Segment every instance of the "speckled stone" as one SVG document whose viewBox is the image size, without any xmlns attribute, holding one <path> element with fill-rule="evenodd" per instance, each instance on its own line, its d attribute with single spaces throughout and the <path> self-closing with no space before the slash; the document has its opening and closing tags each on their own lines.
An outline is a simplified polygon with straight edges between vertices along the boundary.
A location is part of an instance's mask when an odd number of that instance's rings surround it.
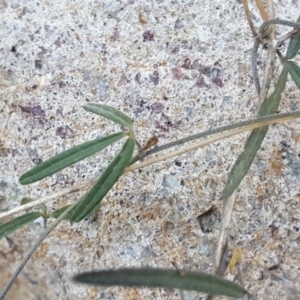
<svg viewBox="0 0 300 300">
<path fill-rule="evenodd" d="M 21 197 L 28 196 L 38 199 L 101 173 L 107 164 L 119 150 L 121 143 L 33 185 L 21 186 L 18 182 L 18 177 L 41 161 L 82 142 L 120 130 L 119 126 L 83 110 L 81 106 L 88 102 L 104 103 L 119 108 L 134 119 L 137 138 L 143 144 L 154 135 L 158 137 L 160 145 L 184 136 L 253 117 L 258 109 L 251 72 L 250 58 L 253 39 L 245 19 L 241 0 L 180 1 L 159 0 L 149 1 L 110 0 L 100 1 L 36 1 L 0 1 L 0 209 L 5 210 L 19 205 Z M 218 221 L 211 225 L 211 230 L 204 232 L 197 219 L 213 206 L 218 213 L 222 210 L 219 197 L 231 167 L 242 150 L 247 134 L 231 138 L 167 161 L 125 175 L 105 198 L 100 211 L 93 217 L 78 224 L 62 223 L 42 244 L 23 272 L 7 299 L 118 299 L 173 299 L 199 299 L 196 293 L 158 289 L 97 288 L 75 284 L 69 279 L 76 273 L 96 269 L 142 266 L 191 269 L 206 272 L 211 272 L 213 255 L 218 235 Z M 231 244 L 243 248 L 242 273 L 246 287 L 261 300 L 298 299 L 300 292 L 299 259 L 300 255 L 299 192 L 299 120 L 282 125 L 270 126 L 268 134 L 246 178 L 239 189 L 230 232 Z M 41 228 L 38 223 L 21 230 L 0 241 L 1 289 L 30 246 L 38 237 Z M 299 1 L 275 1 L 276 16 L 290 20 L 297 20 L 299 12 Z M 289 82 L 279 110 L 299 109 L 299 93 L 294 84 Z M 58 208 L 79 198 L 84 191 L 47 203 L 49 210 Z M 162 182 L 167 173 L 176 179 L 176 183 L 162 188 Z M 255 26 L 262 23 L 258 11 L 251 5 Z M 259 50 L 261 64 L 264 51 Z"/>
</svg>

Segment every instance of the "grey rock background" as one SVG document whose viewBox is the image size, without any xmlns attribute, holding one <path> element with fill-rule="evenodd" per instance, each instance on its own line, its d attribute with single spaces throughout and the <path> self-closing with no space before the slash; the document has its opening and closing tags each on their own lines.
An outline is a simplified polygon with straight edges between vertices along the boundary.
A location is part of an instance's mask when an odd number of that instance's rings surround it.
<svg viewBox="0 0 300 300">
<path fill-rule="evenodd" d="M 240 1 L 166 1 L 35 1 L 1 0 L 0 8 L 0 210 L 15 207 L 24 195 L 39 198 L 99 174 L 118 150 L 118 145 L 38 183 L 22 187 L 18 182 L 18 177 L 39 162 L 76 144 L 119 130 L 116 125 L 84 111 L 81 106 L 87 102 L 105 103 L 121 109 L 135 120 L 136 134 L 143 144 L 153 135 L 158 136 L 160 144 L 194 133 L 256 116 L 257 103 L 250 68 L 250 58 L 253 41 Z M 93 269 L 116 268 L 130 266 L 175 267 L 210 272 L 220 222 L 221 204 L 218 199 L 230 169 L 241 150 L 247 135 L 244 134 L 124 176 L 104 200 L 102 208 L 94 219 L 76 224 L 64 223 L 43 243 L 14 286 L 7 299 L 200 299 L 197 293 L 154 289 L 95 288 L 74 284 L 68 279 L 76 273 Z M 240 187 L 232 222 L 231 237 L 233 243 L 243 248 L 242 274 L 247 288 L 260 299 L 300 299 L 300 274 L 299 159 L 299 120 L 279 126 L 271 126 L 268 135 L 247 176 Z M 0 241 L 1 288 L 5 284 L 23 256 L 41 232 L 41 222 L 37 222 Z M 299 13 L 299 1 L 276 1 L 276 17 L 295 21 Z M 287 88 L 280 110 L 285 111 L 299 109 L 299 93 L 292 82 Z M 47 204 L 50 209 L 58 208 L 78 198 L 83 192 Z M 258 12 L 252 7 L 255 26 L 262 24 Z M 234 275 L 228 274 L 227 278 L 233 279 Z"/>
</svg>

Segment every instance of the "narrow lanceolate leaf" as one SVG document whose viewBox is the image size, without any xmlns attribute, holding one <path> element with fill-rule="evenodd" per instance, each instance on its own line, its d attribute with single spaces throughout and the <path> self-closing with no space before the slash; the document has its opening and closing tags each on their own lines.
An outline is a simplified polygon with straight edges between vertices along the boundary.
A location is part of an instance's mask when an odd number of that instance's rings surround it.
<svg viewBox="0 0 300 300">
<path fill-rule="evenodd" d="M 59 171 L 69 166 L 102 150 L 108 146 L 116 142 L 126 135 L 122 132 L 114 134 L 108 136 L 99 138 L 82 144 L 74 147 L 55 156 L 49 159 L 38 165 L 34 168 L 24 174 L 18 179 L 21 184 L 29 184 L 38 181 Z"/>
<path fill-rule="evenodd" d="M 133 125 L 133 122 L 131 118 L 126 115 L 122 112 L 110 106 L 106 105 L 93 103 L 89 103 L 89 104 L 83 106 L 84 109 L 88 111 L 102 116 L 117 123 L 130 129 Z"/>
<path fill-rule="evenodd" d="M 120 269 L 122 270 L 98 271 L 76 275 L 73 279 L 78 282 L 96 285 L 110 285 L 115 286 L 117 285 L 130 287 L 135 286 L 145 287 L 176 288 L 186 290 L 191 290 L 199 292 L 203 292 L 212 295 L 222 295 L 237 298 L 243 297 L 247 292 L 245 289 L 234 283 L 212 275 L 194 272 L 188 272 L 177 270 L 153 269 Z"/>
<path fill-rule="evenodd" d="M 51 213 L 50 217 L 55 218 L 57 218 L 63 213 L 70 207 L 70 205 L 66 205 L 68 206 L 65 206 L 56 210 L 52 213 Z M 66 219 L 68 219 L 68 216 L 66 216 L 65 220 Z M 72 211 L 71 209 L 71 211 L 68 215 L 70 215 Z"/>
<path fill-rule="evenodd" d="M 130 161 L 133 153 L 135 143 L 133 138 L 128 138 L 119 154 L 115 158 L 110 164 L 93 187 L 75 207 L 71 219 L 72 221 L 77 222 L 81 220 L 87 216 L 92 212 L 98 208 L 102 200 L 107 193 L 123 173 Z"/>
<path fill-rule="evenodd" d="M 296 64 L 294 62 L 290 62 L 288 63 L 289 65 L 289 72 L 291 76 L 296 84 L 299 90 L 300 88 L 300 67 Z"/>
<path fill-rule="evenodd" d="M 297 54 L 300 48 L 300 32 L 299 30 L 296 34 L 291 37 L 287 52 L 286 57 L 286 59 L 290 59 L 294 58 Z M 297 21 L 298 22 L 300 22 L 300 15 Z"/>
<path fill-rule="evenodd" d="M 18 217 L 12 220 L 0 225 L 0 239 L 10 234 L 29 223 L 30 223 L 39 218 L 42 215 L 38 212 L 31 212 L 24 215 Z"/>
<path fill-rule="evenodd" d="M 268 126 L 267 126 L 256 129 L 254 129 L 250 135 L 244 149 L 243 153 L 239 156 L 232 169 L 229 176 L 227 183 L 222 192 L 221 198 L 224 199 L 228 198 L 239 185 L 244 177 L 247 173 L 263 141 L 268 130 Z M 274 91 L 264 102 L 260 110 L 259 116 L 264 116 L 274 114 L 277 110 L 279 106 L 281 98 L 281 95 L 285 87 L 288 72 L 290 63 L 286 63 L 281 73 Z"/>
</svg>

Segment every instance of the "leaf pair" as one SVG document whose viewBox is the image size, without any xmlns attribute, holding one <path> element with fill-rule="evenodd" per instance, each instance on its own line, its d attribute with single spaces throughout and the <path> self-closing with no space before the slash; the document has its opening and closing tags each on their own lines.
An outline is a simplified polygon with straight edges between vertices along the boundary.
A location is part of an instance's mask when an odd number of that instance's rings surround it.
<svg viewBox="0 0 300 300">
<path fill-rule="evenodd" d="M 126 135 L 124 132 L 119 132 L 111 135 L 93 140 L 74 147 L 55 156 L 36 166 L 36 167 L 22 175 L 19 179 L 19 183 L 26 185 L 40 180 L 76 163 L 77 162 L 86 158 L 102 150 L 108 146 L 118 141 Z M 111 107 L 106 105 L 91 103 L 83 106 L 84 109 L 102 116 L 128 128 L 132 132 L 133 121 L 130 118 L 121 112 Z"/>
<path fill-rule="evenodd" d="M 79 200 L 77 205 L 72 209 L 68 216 L 72 221 L 77 222 L 81 220 L 98 208 L 103 198 L 123 173 L 130 161 L 133 153 L 135 144 L 133 132 L 133 123 L 131 119 L 120 111 L 106 105 L 98 104 L 89 104 L 84 106 L 85 110 L 101 115 L 129 129 L 129 137 L 120 152 L 110 164 L 90 191 Z M 38 181 L 59 171 L 71 165 L 100 151 L 118 141 L 122 138 L 128 135 L 128 133 L 120 132 L 93 140 L 74 147 L 55 156 L 36 166 L 36 167 L 22 175 L 19 180 L 21 184 L 29 184 Z M 10 221 L 0 225 L 0 239 L 33 221 L 42 216 L 47 217 L 41 212 L 32 212 L 16 218 Z M 70 206 L 66 206 L 55 211 L 49 216 L 56 218 L 62 214 Z"/>
<path fill-rule="evenodd" d="M 72 213 L 71 220 L 75 222 L 80 221 L 90 214 L 98 208 L 102 200 L 107 193 L 113 186 L 117 181 L 123 173 L 125 169 L 128 165 L 131 159 L 134 150 L 135 142 L 133 138 L 128 138 L 119 154 L 115 158 L 105 171 L 103 173 L 97 182 L 79 203 L 75 207 L 71 212 Z"/>
<path fill-rule="evenodd" d="M 122 149 L 108 167 L 103 173 L 100 178 L 87 194 L 83 197 L 68 215 L 72 221 L 77 222 L 81 220 L 98 208 L 103 198 L 123 173 L 129 163 L 132 156 L 135 144 L 133 134 L 133 123 L 131 119 L 120 111 L 106 105 L 92 103 L 84 106 L 84 109 L 102 116 L 128 128 L 130 136 L 125 143 Z M 98 152 L 110 145 L 118 141 L 129 133 L 120 132 L 111 135 L 93 140 L 74 147 L 53 157 L 24 174 L 20 178 L 20 184 L 27 184 L 35 182 L 53 174 L 73 164 Z M 60 215 L 68 207 L 63 207 L 51 215 L 55 217 Z"/>
</svg>

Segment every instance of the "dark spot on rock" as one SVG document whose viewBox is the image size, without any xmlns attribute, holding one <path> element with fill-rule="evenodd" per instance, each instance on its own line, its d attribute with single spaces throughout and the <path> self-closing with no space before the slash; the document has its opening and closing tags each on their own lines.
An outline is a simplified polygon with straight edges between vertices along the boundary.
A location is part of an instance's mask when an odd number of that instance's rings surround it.
<svg viewBox="0 0 300 300">
<path fill-rule="evenodd" d="M 211 81 L 219 87 L 222 88 L 224 85 L 221 79 L 220 78 L 216 78 Z"/>
<path fill-rule="evenodd" d="M 275 232 L 279 229 L 280 225 L 281 224 L 277 221 L 273 221 L 271 225 L 269 227 L 271 230 L 271 235 L 273 236 Z"/>
<path fill-rule="evenodd" d="M 155 128 L 162 130 L 164 132 L 169 132 L 169 128 L 168 128 L 163 125 L 158 121 L 155 123 Z"/>
<path fill-rule="evenodd" d="M 172 68 L 171 71 L 174 79 L 179 80 L 182 78 L 182 73 L 180 68 Z"/>
<path fill-rule="evenodd" d="M 66 86 L 65 82 L 61 81 L 60 80 L 58 84 L 59 88 L 64 88 Z"/>
<path fill-rule="evenodd" d="M 186 56 L 183 60 L 183 63 L 181 65 L 182 68 L 186 69 L 190 69 L 194 68 L 192 67 L 190 59 L 187 57 Z"/>
<path fill-rule="evenodd" d="M 56 135 L 63 139 L 70 138 L 74 138 L 75 135 L 73 130 L 67 125 L 65 125 L 57 127 L 56 131 Z"/>
<path fill-rule="evenodd" d="M 211 78 L 212 74 L 212 68 L 208 66 L 206 66 L 205 68 L 204 66 L 203 73 L 206 77 L 207 77 Z"/>
<path fill-rule="evenodd" d="M 200 88 L 209 88 L 211 87 L 207 84 L 206 84 L 204 79 L 203 76 L 199 76 L 198 80 L 197 78 L 196 86 Z"/>
<path fill-rule="evenodd" d="M 278 266 L 280 265 L 276 264 L 274 265 L 273 265 L 267 268 L 269 272 L 270 271 L 276 270 L 280 267 Z"/>
<path fill-rule="evenodd" d="M 44 46 L 40 46 L 38 47 L 42 50 L 38 53 L 38 56 L 40 59 L 44 57 L 44 54 L 48 53 L 47 52 L 46 48 L 42 47 Z"/>
<path fill-rule="evenodd" d="M 105 55 L 107 54 L 107 45 L 104 43 L 102 43 L 101 46 L 101 53 Z"/>
<path fill-rule="evenodd" d="M 61 47 L 61 43 L 60 38 L 59 36 L 54 43 L 59 49 Z"/>
<path fill-rule="evenodd" d="M 140 72 L 138 72 L 135 77 L 135 81 L 139 84 L 141 84 L 140 78 L 141 80 L 141 76 Z"/>
<path fill-rule="evenodd" d="M 39 156 L 38 152 L 34 147 L 33 149 L 29 149 L 29 155 L 31 159 L 34 164 L 39 164 L 43 161 L 42 160 Z"/>
<path fill-rule="evenodd" d="M 38 164 L 42 163 L 42 159 L 40 158 L 36 158 L 32 159 L 33 163 L 37 165 Z"/>
<path fill-rule="evenodd" d="M 7 188 L 8 187 L 8 183 L 6 181 L 2 180 L 0 182 L 0 189 L 4 189 L 3 190 Z"/>
<path fill-rule="evenodd" d="M 16 46 L 12 46 L 11 51 L 11 52 L 16 53 L 17 51 L 17 47 Z"/>
<path fill-rule="evenodd" d="M 192 64 L 193 69 L 197 70 L 201 73 L 204 73 L 204 67 L 205 69 L 204 65 L 201 64 L 200 59 L 196 59 Z"/>
<path fill-rule="evenodd" d="M 59 106 L 56 111 L 56 114 L 62 116 L 63 116 L 63 107 L 61 106 Z"/>
<path fill-rule="evenodd" d="M 282 148 L 282 150 L 286 150 L 286 149 L 290 148 L 290 144 L 289 146 L 285 141 L 281 141 L 280 144 Z"/>
<path fill-rule="evenodd" d="M 9 148 L 2 148 L 1 146 L 0 151 L 0 157 L 7 157 L 9 153 L 10 153 Z"/>
<path fill-rule="evenodd" d="M 154 41 L 154 33 L 150 31 L 145 31 L 143 34 L 143 42 L 148 41 Z"/>
<path fill-rule="evenodd" d="M 179 120 L 174 122 L 168 121 L 167 120 L 166 125 L 171 127 L 175 129 L 181 128 L 180 127 L 182 123 L 182 120 Z"/>
<path fill-rule="evenodd" d="M 177 160 L 176 160 L 175 161 L 175 165 L 179 167 L 183 164 L 179 161 Z"/>
<path fill-rule="evenodd" d="M 218 87 L 222 88 L 224 85 L 220 77 L 221 77 L 221 70 L 217 68 L 213 68 L 211 72 L 212 82 L 218 86 Z"/>
<path fill-rule="evenodd" d="M 163 112 L 163 111 L 165 107 L 162 103 L 158 102 L 153 103 L 150 107 L 151 109 L 151 113 L 158 114 L 162 112 Z"/>
<path fill-rule="evenodd" d="M 147 102 L 143 100 L 142 100 L 138 102 L 138 106 L 134 112 L 133 112 L 135 117 L 141 116 L 140 115 L 145 109 L 149 110 L 150 108 L 151 107 L 147 105 L 146 107 L 145 105 Z"/>
<path fill-rule="evenodd" d="M 30 91 L 34 90 L 38 88 L 38 86 L 39 85 L 35 84 L 30 87 L 26 87 L 26 91 Z"/>
<path fill-rule="evenodd" d="M 65 174 L 60 174 L 57 176 L 56 183 L 57 185 L 58 183 L 61 187 L 65 187 L 68 184 L 72 184 L 75 182 L 72 180 L 70 180 L 69 176 Z"/>
<path fill-rule="evenodd" d="M 180 29 L 184 27 L 184 24 L 182 19 L 177 19 L 175 23 L 175 27 L 174 25 L 175 29 Z"/>
<path fill-rule="evenodd" d="M 150 75 L 150 80 L 155 84 L 153 85 L 158 85 L 159 83 L 159 75 L 158 71 L 154 71 L 152 75 Z"/>
<path fill-rule="evenodd" d="M 115 28 L 113 33 L 110 37 L 111 42 L 114 42 L 118 40 L 120 36 L 118 29 L 119 28 Z"/>
<path fill-rule="evenodd" d="M 35 60 L 34 62 L 36 70 L 37 69 L 42 69 L 43 64 L 42 61 L 43 60 Z"/>
<path fill-rule="evenodd" d="M 213 231 L 221 221 L 219 214 L 217 210 L 213 205 L 209 210 L 200 215 L 196 218 L 198 222 L 203 233 L 209 233 Z"/>
<path fill-rule="evenodd" d="M 171 51 L 171 54 L 175 54 L 179 53 L 180 47 L 179 46 L 175 46 Z"/>
<path fill-rule="evenodd" d="M 126 85 L 129 81 L 128 80 L 124 74 L 123 73 L 117 85 L 118 87 Z"/>
<path fill-rule="evenodd" d="M 21 106 L 20 104 L 19 108 L 20 106 L 21 111 L 26 113 L 32 116 L 41 117 L 45 117 L 45 112 L 41 107 L 40 105 L 32 106 Z"/>
</svg>

